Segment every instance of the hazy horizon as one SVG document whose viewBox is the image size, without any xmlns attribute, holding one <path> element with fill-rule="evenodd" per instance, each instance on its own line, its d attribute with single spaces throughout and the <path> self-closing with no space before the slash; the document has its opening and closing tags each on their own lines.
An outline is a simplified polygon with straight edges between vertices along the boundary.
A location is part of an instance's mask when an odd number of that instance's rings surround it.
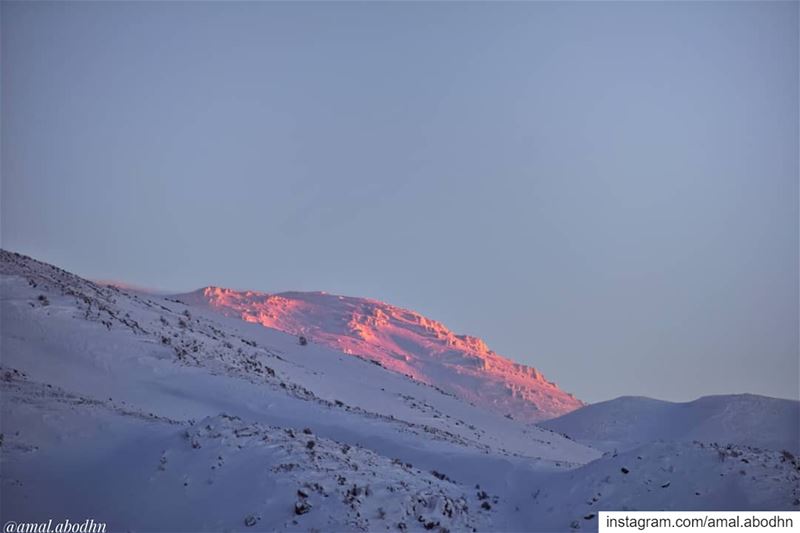
<svg viewBox="0 0 800 533">
<path fill-rule="evenodd" d="M 496 353 L 535 367 L 563 389 L 590 403 L 630 394 L 682 402 L 711 394 L 750 393 L 800 400 L 800 312 L 798 302 L 799 45 L 798 2 L 650 3 L 175 3 L 3 2 L 0 8 L 2 31 L 2 246 L 87 277 L 182 293 L 209 285 L 273 292 L 314 290 L 373 298 L 420 312 L 459 333 L 482 337 Z"/>
</svg>

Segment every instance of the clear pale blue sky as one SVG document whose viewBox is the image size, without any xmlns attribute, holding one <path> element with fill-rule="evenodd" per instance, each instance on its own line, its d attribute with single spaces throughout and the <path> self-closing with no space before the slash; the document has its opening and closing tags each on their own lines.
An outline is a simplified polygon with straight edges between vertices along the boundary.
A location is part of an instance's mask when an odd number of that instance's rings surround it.
<svg viewBox="0 0 800 533">
<path fill-rule="evenodd" d="M 451 3 L 186 3 L 2 2 L 2 245 L 85 275 L 180 291 L 210 284 L 270 291 L 317 290 L 373 297 L 418 310 L 462 332 L 481 336 L 498 352 L 537 367 L 564 388 L 591 402 L 631 393 L 685 401 L 709 393 L 748 392 L 798 398 L 798 2 Z"/>
</svg>

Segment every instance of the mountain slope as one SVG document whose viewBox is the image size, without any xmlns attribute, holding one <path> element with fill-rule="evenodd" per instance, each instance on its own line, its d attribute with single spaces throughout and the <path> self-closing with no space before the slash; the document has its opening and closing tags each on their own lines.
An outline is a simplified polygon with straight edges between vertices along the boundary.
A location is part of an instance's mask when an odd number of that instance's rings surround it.
<svg viewBox="0 0 800 533">
<path fill-rule="evenodd" d="M 605 455 L 547 429 L 501 416 L 373 363 L 318 345 L 299 346 L 294 336 L 173 300 L 99 285 L 30 258 L 0 250 L 0 522 L 39 522 L 47 518 L 107 522 L 109 531 L 514 531 L 570 531 L 577 520 L 585 531 L 597 528 L 590 516 L 602 497 L 603 509 L 717 509 L 721 504 L 738 509 L 794 509 L 798 496 L 798 461 L 775 452 L 716 447 L 711 443 L 649 444 L 627 454 Z M 630 475 L 620 475 L 620 466 L 629 467 Z"/>
<path fill-rule="evenodd" d="M 491 351 L 481 339 L 453 333 L 442 324 L 414 312 L 370 299 L 339 296 L 316 292 L 312 293 L 293 292 L 269 294 L 250 291 L 242 292 L 216 287 L 207 288 L 177 297 L 182 301 L 193 305 L 206 306 L 227 315 L 296 335 L 304 335 L 312 342 L 375 361 L 386 368 L 440 388 L 481 407 L 525 421 L 536 421 L 555 417 L 581 407 L 583 403 L 545 379 L 536 369 L 513 362 Z"/>
<path fill-rule="evenodd" d="M 3 382 L 3 427 L 25 428 L 6 434 L 3 455 L 2 515 L 17 521 L 42 522 L 42 513 L 60 517 L 92 517 L 108 524 L 109 531 L 225 531 L 251 529 L 262 531 L 314 529 L 328 531 L 395 529 L 402 522 L 410 530 L 424 530 L 428 524 L 437 524 L 460 531 L 490 528 L 492 513 L 468 512 L 479 507 L 479 499 L 459 485 L 360 447 L 347 445 L 315 434 L 245 421 L 236 416 L 218 415 L 187 423 L 114 407 L 113 403 L 79 396 L 29 380 L 25 375 L 13 372 Z"/>
<path fill-rule="evenodd" d="M 640 397 L 625 397 L 590 405 L 561 417 L 543 422 L 540 425 L 601 449 L 630 449 L 643 443 L 657 440 L 714 442 L 750 446 L 775 450 L 789 450 L 795 453 L 800 452 L 800 402 L 748 394 L 708 396 L 687 403 L 675 403 Z"/>
<path fill-rule="evenodd" d="M 396 528 L 401 521 L 408 530 L 423 530 L 432 523 L 448 529 L 500 529 L 497 509 L 483 509 L 473 485 L 480 484 L 502 504 L 508 475 L 532 480 L 541 472 L 572 469 L 598 457 L 598 452 L 548 431 L 476 408 L 451 395 L 366 361 L 317 345 L 299 346 L 294 336 L 158 297 L 97 285 L 65 271 L 17 254 L 0 251 L 0 409 L 1 521 L 52 516 L 106 520 L 118 530 L 244 530 L 247 516 L 256 516 L 256 530 L 352 530 Z M 298 489 L 307 492 L 311 511 L 298 515 L 295 511 Z M 236 470 L 216 466 L 209 458 L 235 456 Z M 166 455 L 167 474 L 158 467 Z"/>
</svg>

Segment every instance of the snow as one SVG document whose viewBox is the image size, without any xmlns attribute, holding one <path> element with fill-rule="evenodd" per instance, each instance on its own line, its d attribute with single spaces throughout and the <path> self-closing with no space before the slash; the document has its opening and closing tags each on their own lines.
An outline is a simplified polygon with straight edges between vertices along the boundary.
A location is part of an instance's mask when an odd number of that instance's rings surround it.
<svg viewBox="0 0 800 533">
<path fill-rule="evenodd" d="M 111 530 L 136 531 L 417 531 L 569 531 L 573 525 L 596 527 L 587 516 L 597 509 L 717 508 L 723 500 L 730 508 L 797 509 L 798 462 L 775 449 L 721 448 L 710 439 L 700 442 L 650 442 L 615 456 L 520 419 L 470 402 L 441 388 L 316 342 L 301 347 L 295 336 L 201 306 L 188 306 L 172 298 L 98 285 L 30 258 L 2 251 L 0 257 L 0 521 L 41 521 L 47 518 L 106 521 Z M 755 402 L 748 417 L 756 418 L 769 404 Z M 768 417 L 761 431 L 779 434 Z M 730 426 L 730 438 L 743 428 Z"/>
<path fill-rule="evenodd" d="M 696 510 L 797 510 L 797 502 L 800 495 L 800 474 L 797 461 L 788 461 L 780 452 L 735 446 L 727 447 L 697 442 L 654 442 L 620 454 L 609 453 L 599 460 L 566 474 L 552 475 L 536 494 L 530 512 L 539 529 L 553 531 L 582 528 L 597 529 L 597 511 Z"/>
<path fill-rule="evenodd" d="M 43 516 L 82 516 L 109 517 L 110 529 L 189 531 L 243 529 L 250 520 L 262 530 L 309 530 L 393 529 L 404 520 L 410 529 L 423 529 L 426 525 L 443 523 L 462 531 L 490 523 L 491 512 L 467 513 L 468 507 L 478 507 L 477 497 L 460 486 L 359 447 L 350 447 L 299 429 L 290 430 L 247 422 L 229 415 L 210 416 L 191 425 L 120 410 L 104 402 L 89 401 L 16 376 L 7 381 L 4 391 L 19 408 L 3 414 L 19 425 L 25 419 L 26 434 L 12 435 L 3 444 L 15 461 L 4 462 L 4 481 L 25 479 L 22 486 L 7 482 L 3 488 L 3 510 L 19 510 L 14 519 L 37 521 Z M 53 439 L 57 444 L 41 450 L 31 443 Z M 38 498 L 34 506 L 28 500 L 34 490 Z M 85 442 L 98 442 L 89 454 Z M 305 514 L 296 514 L 305 506 L 311 509 Z"/>
</svg>

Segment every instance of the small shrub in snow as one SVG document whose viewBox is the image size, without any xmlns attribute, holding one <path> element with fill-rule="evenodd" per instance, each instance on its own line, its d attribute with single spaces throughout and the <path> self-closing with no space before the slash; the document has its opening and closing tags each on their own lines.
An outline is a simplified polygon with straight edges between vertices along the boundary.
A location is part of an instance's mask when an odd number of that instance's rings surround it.
<svg viewBox="0 0 800 533">
<path fill-rule="evenodd" d="M 300 337 L 299 335 L 298 341 L 299 345 L 304 346 L 308 345 L 308 341 L 306 337 L 301 335 Z"/>
<path fill-rule="evenodd" d="M 451 481 L 451 479 L 445 474 L 441 473 L 436 470 L 432 470 L 431 472 L 434 477 L 443 481 Z"/>
<path fill-rule="evenodd" d="M 308 501 L 303 500 L 295 503 L 294 512 L 298 515 L 302 515 L 307 513 L 311 510 L 312 506 Z"/>
</svg>

